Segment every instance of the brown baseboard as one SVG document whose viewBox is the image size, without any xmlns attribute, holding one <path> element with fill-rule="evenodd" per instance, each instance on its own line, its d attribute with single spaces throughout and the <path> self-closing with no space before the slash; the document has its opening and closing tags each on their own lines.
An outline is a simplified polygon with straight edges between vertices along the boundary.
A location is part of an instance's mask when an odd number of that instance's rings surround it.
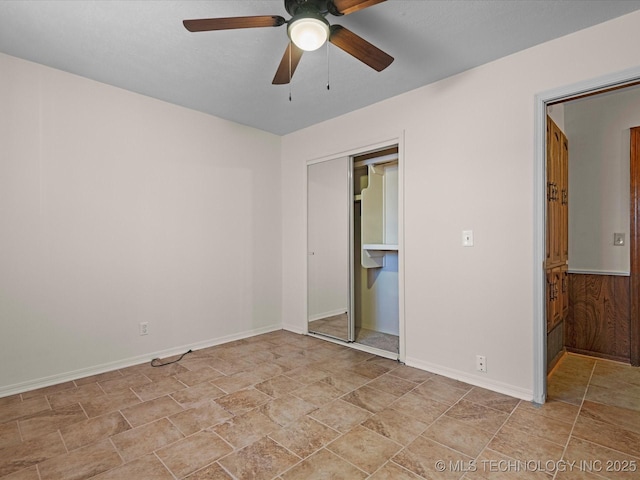
<svg viewBox="0 0 640 480">
<path fill-rule="evenodd" d="M 552 371 L 558 363 L 560 360 L 565 354 L 565 350 L 563 348 L 562 350 L 558 352 L 554 358 L 549 362 L 548 361 L 547 370 L 547 375 L 550 375 Z"/>
<path fill-rule="evenodd" d="M 629 358 L 622 357 L 595 352 L 571 347 L 565 347 L 567 352 L 574 353 L 587 356 L 600 358 L 614 361 L 627 364 L 630 364 Z"/>
</svg>

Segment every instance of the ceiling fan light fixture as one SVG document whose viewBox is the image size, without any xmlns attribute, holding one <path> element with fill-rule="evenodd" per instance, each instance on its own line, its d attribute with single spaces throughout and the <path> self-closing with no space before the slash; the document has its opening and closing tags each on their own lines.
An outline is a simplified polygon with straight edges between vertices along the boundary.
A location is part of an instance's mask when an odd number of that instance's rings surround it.
<svg viewBox="0 0 640 480">
<path fill-rule="evenodd" d="M 330 30 L 328 22 L 324 18 L 312 17 L 307 16 L 296 19 L 289 24 L 288 29 L 288 34 L 293 43 L 302 50 L 307 51 L 314 51 L 321 47 L 328 39 Z"/>
</svg>

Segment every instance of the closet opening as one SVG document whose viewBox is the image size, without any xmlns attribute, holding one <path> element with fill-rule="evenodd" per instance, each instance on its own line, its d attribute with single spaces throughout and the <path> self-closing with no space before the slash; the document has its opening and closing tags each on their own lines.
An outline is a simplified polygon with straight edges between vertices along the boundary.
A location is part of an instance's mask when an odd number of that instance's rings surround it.
<svg viewBox="0 0 640 480">
<path fill-rule="evenodd" d="M 307 294 L 308 316 L 308 334 L 347 344 L 355 348 L 393 359 L 401 359 L 401 317 L 402 313 L 401 288 L 401 214 L 402 204 L 400 175 L 399 144 L 395 143 L 341 157 L 310 162 L 307 166 L 307 197 L 308 287 Z"/>
<path fill-rule="evenodd" d="M 353 277 L 353 296 L 354 342 L 394 353 L 399 353 L 399 308 L 398 261 L 398 147 L 394 146 L 383 150 L 353 157 L 353 253 L 352 257 Z"/>
</svg>

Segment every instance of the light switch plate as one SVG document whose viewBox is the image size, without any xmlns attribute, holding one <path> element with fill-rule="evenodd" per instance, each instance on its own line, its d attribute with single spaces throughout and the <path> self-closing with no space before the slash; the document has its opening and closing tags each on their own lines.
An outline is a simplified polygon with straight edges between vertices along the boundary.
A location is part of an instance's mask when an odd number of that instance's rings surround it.
<svg viewBox="0 0 640 480">
<path fill-rule="evenodd" d="M 625 233 L 614 233 L 614 246 L 624 246 L 625 244 Z"/>
<path fill-rule="evenodd" d="M 472 247 L 474 244 L 473 235 L 473 231 L 471 230 L 464 230 L 462 233 L 462 246 L 468 247 Z"/>
</svg>

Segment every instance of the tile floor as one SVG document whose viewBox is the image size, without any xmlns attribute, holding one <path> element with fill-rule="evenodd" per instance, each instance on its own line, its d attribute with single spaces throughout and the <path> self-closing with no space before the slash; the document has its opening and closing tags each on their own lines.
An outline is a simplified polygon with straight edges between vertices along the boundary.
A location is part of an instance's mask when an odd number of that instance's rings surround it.
<svg viewBox="0 0 640 480">
<path fill-rule="evenodd" d="M 175 365 L 157 368 L 140 365 L 0 399 L 0 479 L 10 480 L 116 479 L 120 480 L 325 479 L 415 480 L 420 479 L 563 479 L 640 478 L 640 449 L 640 369 L 574 355 L 565 356 L 549 378 L 549 400 L 541 409 L 525 402 L 315 338 L 279 331 L 194 352 Z M 577 471 L 578 466 L 591 469 L 592 473 Z"/>
<path fill-rule="evenodd" d="M 397 354 L 399 351 L 399 336 L 385 333 L 360 327 L 355 328 L 355 343 L 372 347 L 389 352 Z"/>
<path fill-rule="evenodd" d="M 399 350 L 399 336 L 388 334 L 356 326 L 355 331 L 355 342 L 364 345 L 397 354 Z M 348 320 L 346 314 L 341 314 L 313 321 L 309 323 L 309 331 L 314 333 L 328 336 L 347 341 L 349 336 L 348 333 Z"/>
</svg>

